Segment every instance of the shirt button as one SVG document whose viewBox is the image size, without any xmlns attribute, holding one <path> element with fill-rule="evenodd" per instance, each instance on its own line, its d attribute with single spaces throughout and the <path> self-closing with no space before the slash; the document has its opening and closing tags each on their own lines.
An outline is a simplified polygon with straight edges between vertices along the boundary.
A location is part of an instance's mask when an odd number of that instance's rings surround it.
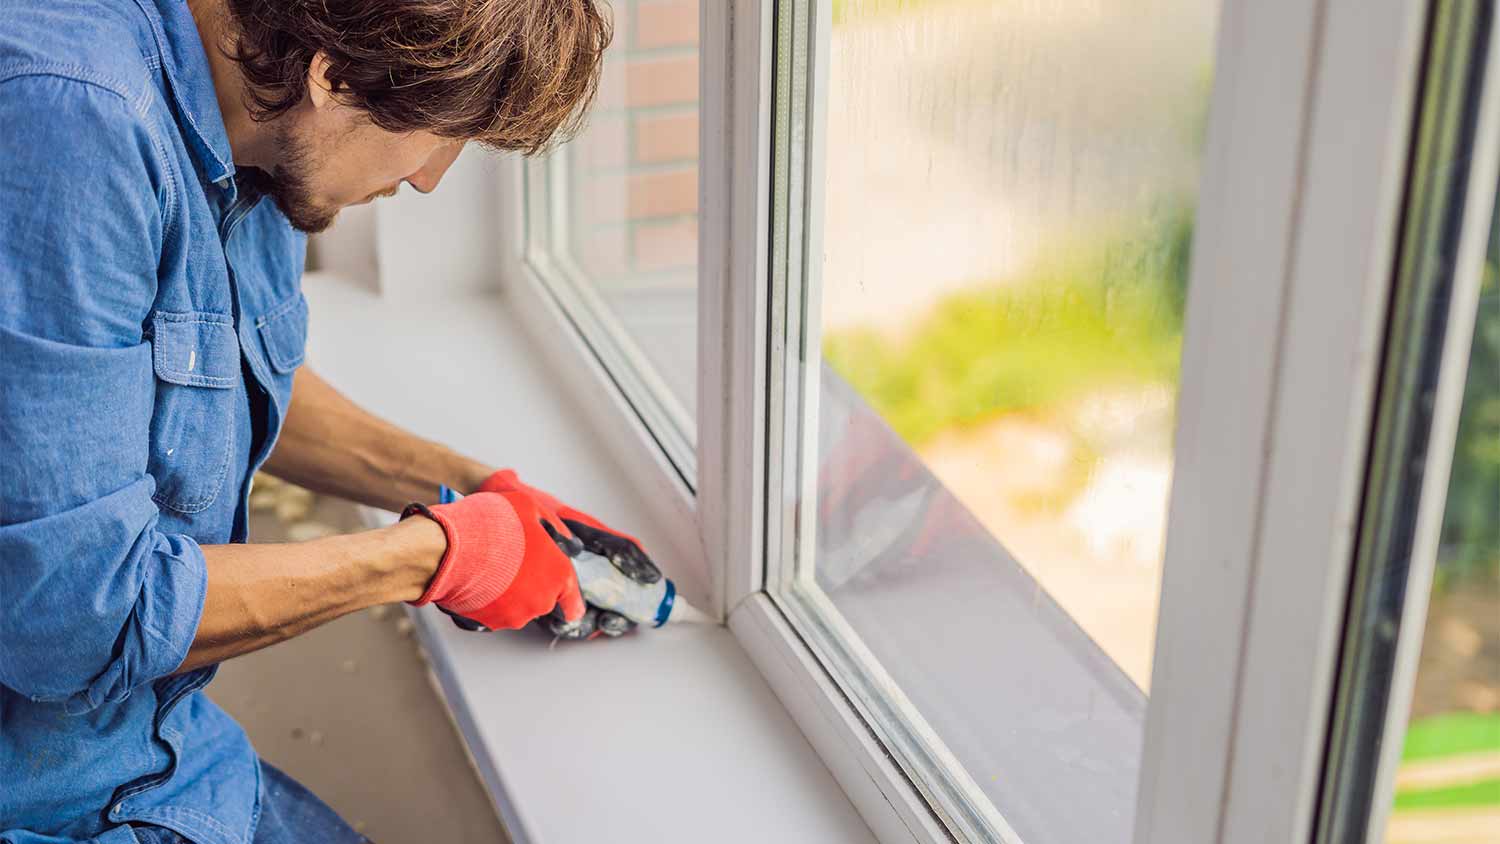
<svg viewBox="0 0 1500 844">
<path fill-rule="evenodd" d="M 114 805 L 111 811 L 112 815 L 118 817 L 123 811 L 123 803 L 118 803 Z"/>
</svg>

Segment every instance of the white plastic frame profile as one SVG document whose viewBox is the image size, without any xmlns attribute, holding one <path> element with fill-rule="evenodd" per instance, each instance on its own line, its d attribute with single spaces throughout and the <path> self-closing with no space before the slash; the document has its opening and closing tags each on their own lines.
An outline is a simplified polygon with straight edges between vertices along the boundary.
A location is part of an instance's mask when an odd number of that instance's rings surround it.
<svg viewBox="0 0 1500 844">
<path fill-rule="evenodd" d="M 795 632 L 781 647 L 802 649 L 787 656 L 798 664 L 818 667 L 843 713 L 834 726 L 841 731 L 857 730 L 865 735 L 845 735 L 845 747 L 877 746 L 892 765 L 866 771 L 882 778 L 881 799 L 902 808 L 897 814 L 905 837 L 1020 842 L 1017 835 L 929 723 L 816 583 L 812 562 L 816 554 L 819 407 L 821 391 L 821 301 L 827 122 L 833 12 L 831 0 L 780 0 L 774 11 L 771 178 L 767 319 L 764 589 L 769 600 L 759 624 L 746 629 Z"/>
<path fill-rule="evenodd" d="M 768 529 L 767 488 L 780 474 L 768 466 L 770 414 L 781 403 L 771 401 L 767 360 L 786 351 L 783 342 L 797 332 L 771 331 L 771 220 L 774 0 L 742 0 L 730 3 L 702 3 L 701 44 L 700 274 L 699 499 L 702 532 L 709 560 L 720 577 L 732 631 L 871 829 L 884 843 L 950 840 L 927 805 L 766 593 L 767 543 L 782 541 L 782 532 Z M 813 150 L 809 183 L 821 172 Z M 829 19 L 828 2 L 822 2 L 824 23 Z M 777 390 L 789 383 L 777 378 Z"/>
<path fill-rule="evenodd" d="M 1317 841 L 1377 840 L 1385 831 L 1406 731 L 1437 557 L 1482 278 L 1486 268 L 1500 159 L 1500 50 L 1495 47 L 1495 3 L 1435 0 L 1429 22 L 1423 87 L 1408 186 L 1399 266 L 1396 271 L 1358 543 L 1355 553 L 1317 827 Z"/>
<path fill-rule="evenodd" d="M 774 0 L 739 0 L 728 3 L 705 2 L 701 7 L 700 251 L 699 512 L 707 556 L 719 579 L 731 629 L 871 829 L 883 843 L 950 840 L 926 804 L 765 592 L 767 535 L 768 355 L 783 352 L 772 345 L 769 316 L 772 93 Z"/>
<path fill-rule="evenodd" d="M 675 564 L 672 573 L 708 612 L 724 617 L 716 588 L 719 579 L 705 558 L 694 492 L 618 383 L 619 371 L 641 363 L 604 358 L 600 348 L 585 339 L 590 312 L 568 297 L 574 281 L 564 278 L 530 239 L 525 179 L 528 162 L 512 156 L 500 162 L 497 187 L 501 199 L 499 227 L 502 295 L 518 312 L 531 340 L 556 373 L 568 373 L 554 382 L 569 395 L 611 453 L 640 487 L 641 497 L 662 529 L 667 548 L 661 556 Z"/>
<path fill-rule="evenodd" d="M 525 180 L 527 260 L 549 284 L 549 289 L 562 305 L 636 411 L 685 481 L 696 486 L 697 468 L 692 415 L 665 380 L 563 242 L 572 240 L 570 167 L 571 149 L 565 145 L 542 160 L 529 162 L 522 174 Z"/>
<path fill-rule="evenodd" d="M 700 235 L 699 262 L 698 501 L 704 550 L 716 576 L 716 594 L 725 615 L 763 588 L 766 391 L 770 168 L 772 0 L 707 1 L 700 3 Z"/>
<path fill-rule="evenodd" d="M 1428 3 L 1417 0 L 1233 1 L 1225 5 L 1190 286 L 1174 482 L 1135 841 L 1192 844 L 1308 841 L 1312 829 L 1363 481 L 1407 166 Z"/>
<path fill-rule="evenodd" d="M 770 0 L 740 0 L 730 3 L 700 2 L 700 97 L 698 340 L 698 404 L 695 489 L 687 486 L 643 417 L 623 395 L 610 367 L 628 362 L 600 360 L 584 339 L 577 319 L 589 311 L 576 297 L 577 285 L 549 252 L 531 241 L 526 190 L 527 167 L 545 166 L 510 160 L 501 167 L 500 190 L 506 200 L 502 222 L 504 293 L 524 312 L 534 340 L 563 371 L 572 371 L 584 357 L 589 376 L 568 383 L 633 476 L 670 493 L 657 514 L 678 527 L 674 550 L 689 557 L 703 574 L 710 595 L 705 605 L 721 617 L 763 587 L 762 544 L 766 258 L 770 85 Z"/>
</svg>

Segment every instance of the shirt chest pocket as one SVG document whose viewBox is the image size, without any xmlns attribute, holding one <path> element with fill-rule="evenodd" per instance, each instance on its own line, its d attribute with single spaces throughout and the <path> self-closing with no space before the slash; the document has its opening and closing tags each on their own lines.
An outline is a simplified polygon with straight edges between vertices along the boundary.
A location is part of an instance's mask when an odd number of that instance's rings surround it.
<svg viewBox="0 0 1500 844">
<path fill-rule="evenodd" d="M 308 306 L 304 295 L 298 292 L 269 311 L 255 321 L 271 369 L 277 376 L 291 376 L 304 360 L 308 326 Z"/>
<path fill-rule="evenodd" d="M 204 312 L 157 312 L 152 319 L 153 366 L 157 382 L 148 467 L 158 486 L 153 498 L 159 506 L 184 514 L 200 513 L 212 505 L 224 488 L 235 437 L 235 401 L 242 378 L 240 353 L 233 321 L 229 315 Z"/>
<path fill-rule="evenodd" d="M 308 323 L 308 307 L 305 299 L 299 291 L 254 320 L 267 370 L 263 385 L 272 397 L 270 437 L 278 436 L 286 411 L 290 404 L 295 371 L 304 362 Z"/>
</svg>

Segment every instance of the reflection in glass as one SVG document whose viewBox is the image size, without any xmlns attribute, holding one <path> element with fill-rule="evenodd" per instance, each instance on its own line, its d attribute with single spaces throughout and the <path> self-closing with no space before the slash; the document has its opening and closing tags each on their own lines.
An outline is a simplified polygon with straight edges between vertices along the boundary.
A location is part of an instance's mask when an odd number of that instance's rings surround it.
<svg viewBox="0 0 1500 844">
<path fill-rule="evenodd" d="M 1024 841 L 1127 841 L 1130 833 L 1161 570 L 1185 292 L 1218 3 L 1209 0 L 1153 0 L 1131 4 L 1077 0 L 835 0 L 830 41 L 820 281 L 821 383 L 818 405 L 816 526 L 801 565 L 839 616 L 1008 824 Z"/>
<path fill-rule="evenodd" d="M 1484 274 L 1446 505 L 1441 542 L 1393 807 L 1386 830 L 1386 844 L 1414 844 L 1427 841 L 1500 842 L 1500 230 L 1494 230 Z"/>
<path fill-rule="evenodd" d="M 846 2 L 835 4 L 828 124 L 827 207 L 822 313 L 825 357 L 942 481 L 1142 688 L 1148 685 L 1161 559 L 1184 294 L 1217 3 L 1206 0 L 1155 0 L 1146 4 L 1075 2 Z"/>
<path fill-rule="evenodd" d="M 698 95 L 698 0 L 613 0 L 615 38 L 605 56 L 599 93 L 582 134 L 558 151 L 562 167 L 554 173 L 554 217 L 563 257 L 584 280 L 654 371 L 653 387 L 666 391 L 691 421 L 696 398 Z"/>
</svg>

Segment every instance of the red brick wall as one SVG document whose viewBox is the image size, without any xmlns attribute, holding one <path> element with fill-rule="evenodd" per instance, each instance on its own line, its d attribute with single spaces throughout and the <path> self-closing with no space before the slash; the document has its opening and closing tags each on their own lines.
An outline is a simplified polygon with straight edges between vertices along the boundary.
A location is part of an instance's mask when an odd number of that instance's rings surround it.
<svg viewBox="0 0 1500 844">
<path fill-rule="evenodd" d="M 613 0 L 616 36 L 606 58 L 601 89 L 585 131 L 566 148 L 570 193 L 570 236 L 573 254 L 590 276 L 605 286 L 690 284 L 695 273 L 697 236 L 698 78 L 698 0 Z"/>
</svg>

